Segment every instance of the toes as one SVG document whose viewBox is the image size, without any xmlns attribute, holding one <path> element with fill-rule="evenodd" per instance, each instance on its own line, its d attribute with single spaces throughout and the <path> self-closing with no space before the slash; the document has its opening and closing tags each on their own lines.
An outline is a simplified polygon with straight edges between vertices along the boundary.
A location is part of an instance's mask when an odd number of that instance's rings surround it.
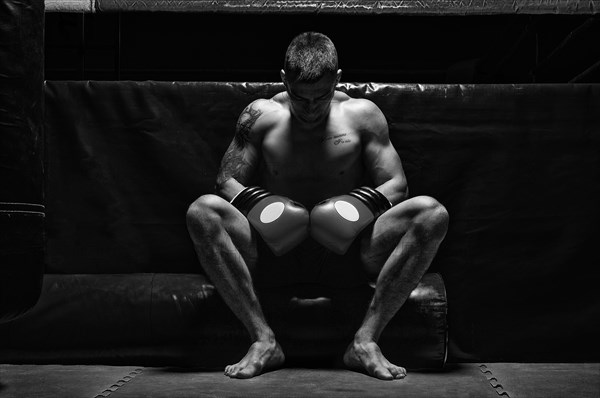
<svg viewBox="0 0 600 398">
<path fill-rule="evenodd" d="M 390 380 L 394 379 L 394 377 L 390 371 L 384 367 L 380 366 L 382 367 L 378 367 L 374 370 L 373 375 L 374 376 L 379 379 L 384 380 Z"/>
<path fill-rule="evenodd" d="M 389 372 L 390 372 L 395 379 L 401 379 L 405 377 L 406 375 L 406 371 L 404 368 L 392 365 L 393 366 L 388 367 Z"/>
<path fill-rule="evenodd" d="M 236 374 L 235 378 L 246 379 L 251 378 L 259 374 L 259 370 L 257 367 L 253 366 L 247 366 L 246 368 L 242 369 Z"/>
<path fill-rule="evenodd" d="M 393 377 L 397 379 L 400 374 L 400 373 L 398 369 L 394 367 L 388 367 L 388 370 Z"/>
<path fill-rule="evenodd" d="M 226 372 L 225 373 L 228 377 L 233 378 L 235 378 L 240 369 L 239 364 L 234 364 L 236 365 L 231 365 L 226 368 Z"/>
<path fill-rule="evenodd" d="M 406 377 L 407 373 L 406 369 L 402 367 L 398 368 L 401 370 L 402 377 Z"/>
</svg>

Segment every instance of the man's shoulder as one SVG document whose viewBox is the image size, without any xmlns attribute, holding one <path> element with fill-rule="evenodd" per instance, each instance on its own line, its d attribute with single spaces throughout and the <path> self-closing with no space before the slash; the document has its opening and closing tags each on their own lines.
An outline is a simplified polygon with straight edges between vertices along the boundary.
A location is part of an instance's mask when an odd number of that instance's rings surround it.
<svg viewBox="0 0 600 398">
<path fill-rule="evenodd" d="M 252 109 L 257 112 L 260 112 L 261 114 L 265 114 L 278 111 L 283 110 L 283 106 L 281 102 L 276 100 L 276 97 L 268 99 L 264 98 L 260 98 L 253 101 L 245 108 L 248 109 Z"/>
<path fill-rule="evenodd" d="M 342 105 L 344 108 L 344 114 L 351 118 L 359 129 L 371 131 L 378 131 L 387 126 L 386 118 L 378 106 L 371 100 L 364 98 L 348 98 Z"/>
<path fill-rule="evenodd" d="M 346 101 L 343 102 L 343 106 L 349 111 L 360 116 L 363 116 L 371 114 L 379 114 L 382 112 L 377 105 L 372 101 L 368 99 L 364 98 L 360 98 L 348 97 Z"/>
<path fill-rule="evenodd" d="M 251 118 L 253 130 L 259 129 L 260 130 L 267 128 L 280 121 L 283 116 L 281 112 L 285 110 L 282 104 L 272 98 L 268 99 L 261 98 L 253 101 L 247 105 L 240 116 L 240 120 Z"/>
</svg>

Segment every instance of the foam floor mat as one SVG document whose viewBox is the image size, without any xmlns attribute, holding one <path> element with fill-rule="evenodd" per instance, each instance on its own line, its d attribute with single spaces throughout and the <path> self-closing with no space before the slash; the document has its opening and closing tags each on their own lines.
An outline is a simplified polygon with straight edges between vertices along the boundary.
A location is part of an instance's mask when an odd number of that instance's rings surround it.
<svg viewBox="0 0 600 398">
<path fill-rule="evenodd" d="M 0 365 L 0 398 L 27 397 L 46 398 L 52 397 L 93 398 L 158 397 L 162 398 L 191 397 L 395 397 L 498 397 L 476 364 L 452 365 L 443 372 L 427 373 L 411 372 L 404 380 L 380 381 L 366 375 L 340 369 L 318 369 L 286 368 L 271 372 L 250 380 L 234 380 L 224 376 L 222 372 L 205 372 L 192 369 L 92 366 L 24 365 Z"/>
<path fill-rule="evenodd" d="M 509 398 L 527 398 L 531 397 L 558 398 L 568 397 L 587 398 L 600 398 L 600 364 L 596 363 L 490 363 L 480 366 L 481 371 L 486 375 L 492 387 L 496 389 L 498 395 Z"/>
<path fill-rule="evenodd" d="M 249 380 L 231 380 L 220 372 L 209 372 L 186 368 L 157 368 L 124 366 L 54 365 L 0 365 L 0 398 L 30 397 L 41 398 L 57 397 L 78 398 L 119 398 L 146 397 L 167 398 L 190 397 L 345 397 L 421 397 L 425 398 L 446 397 L 488 398 L 561 397 L 596 398 L 600 396 L 600 364 L 542 364 L 489 363 L 485 364 L 448 364 L 444 371 L 432 372 L 410 371 L 404 380 L 381 381 L 363 374 L 341 369 L 286 368 L 271 372 Z"/>
<path fill-rule="evenodd" d="M 230 379 L 221 372 L 199 372 L 187 369 L 144 369 L 142 373 L 111 394 L 109 398 L 154 397 L 176 398 L 181 397 L 347 397 L 462 397 L 497 398 L 497 394 L 489 385 L 486 379 L 476 364 L 456 366 L 443 372 L 429 373 L 410 372 L 404 380 L 381 381 L 360 373 L 339 369 L 309 369 L 289 368 L 277 370 L 249 380 L 238 380 Z"/>
<path fill-rule="evenodd" d="M 0 398 L 35 398 L 58 397 L 100 397 L 107 396 L 137 375 L 143 370 L 138 367 L 118 366 L 82 365 L 73 366 L 53 365 L 0 365 Z"/>
</svg>

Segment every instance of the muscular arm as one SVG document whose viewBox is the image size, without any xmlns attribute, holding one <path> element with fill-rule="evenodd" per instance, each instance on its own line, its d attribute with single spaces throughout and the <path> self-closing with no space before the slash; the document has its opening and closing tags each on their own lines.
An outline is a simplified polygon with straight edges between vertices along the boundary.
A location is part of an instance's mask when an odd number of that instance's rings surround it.
<svg viewBox="0 0 600 398">
<path fill-rule="evenodd" d="M 363 121 L 362 136 L 364 155 L 364 164 L 377 190 L 385 195 L 393 206 L 408 198 L 408 189 L 407 182 L 399 156 L 392 144 L 389 137 L 389 132 L 387 122 L 384 115 L 376 105 L 369 101 L 365 101 L 362 105 L 362 111 L 363 115 L 361 119 Z"/>
<path fill-rule="evenodd" d="M 257 128 L 257 122 L 262 114 L 260 107 L 260 100 L 257 100 L 246 107 L 238 118 L 234 137 L 222 159 L 215 186 L 216 193 L 229 201 L 247 185 L 251 182 L 255 174 L 259 160 L 260 132 Z"/>
</svg>

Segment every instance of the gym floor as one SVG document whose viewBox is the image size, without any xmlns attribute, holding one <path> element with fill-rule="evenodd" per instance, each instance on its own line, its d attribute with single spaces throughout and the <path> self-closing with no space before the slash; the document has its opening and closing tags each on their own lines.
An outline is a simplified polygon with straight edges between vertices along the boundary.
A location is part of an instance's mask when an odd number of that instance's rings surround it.
<svg viewBox="0 0 600 398">
<path fill-rule="evenodd" d="M 379 381 L 366 375 L 341 369 L 286 368 L 271 372 L 249 380 L 235 380 L 227 378 L 220 372 L 208 372 L 196 369 L 123 366 L 77 365 L 0 365 L 0 396 L 8 398 L 17 397 L 91 397 L 109 397 L 113 398 L 140 397 L 355 397 L 473 397 L 481 398 L 514 397 L 562 397 L 595 398 L 600 397 L 600 363 L 488 363 L 484 364 L 470 363 L 466 364 L 448 364 L 443 371 L 433 372 L 411 371 L 404 380 L 390 381 Z"/>
</svg>

